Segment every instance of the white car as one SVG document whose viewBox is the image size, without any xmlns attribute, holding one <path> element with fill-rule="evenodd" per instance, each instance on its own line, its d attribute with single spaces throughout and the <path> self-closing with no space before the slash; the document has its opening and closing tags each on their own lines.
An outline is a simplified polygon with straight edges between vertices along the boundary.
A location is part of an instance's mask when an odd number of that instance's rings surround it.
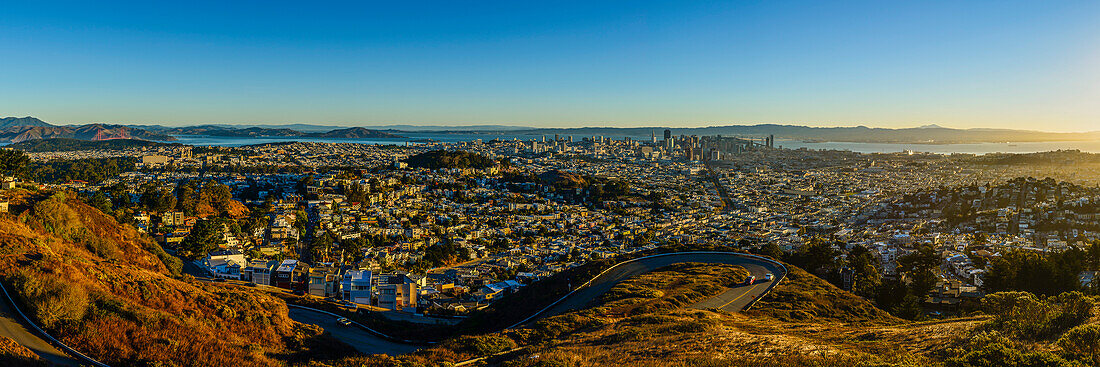
<svg viewBox="0 0 1100 367">
<path fill-rule="evenodd" d="M 765 273 L 764 281 L 772 281 L 774 277 L 773 274 L 769 273 L 767 273 L 766 275 Z"/>
</svg>

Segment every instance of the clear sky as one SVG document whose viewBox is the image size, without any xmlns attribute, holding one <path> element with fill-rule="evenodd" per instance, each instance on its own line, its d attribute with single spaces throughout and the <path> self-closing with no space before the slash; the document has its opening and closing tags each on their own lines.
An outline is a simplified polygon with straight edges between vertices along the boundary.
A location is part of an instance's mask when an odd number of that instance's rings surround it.
<svg viewBox="0 0 1100 367">
<path fill-rule="evenodd" d="M 1100 2 L 1091 1 L 642 1 L 358 1 L 346 2 L 214 1 L 66 2 L 36 1 L 0 1 L 0 116 L 36 116 L 50 122 L 64 124 L 92 122 L 182 124 L 217 123 L 310 123 L 370 126 L 387 124 L 446 125 L 499 124 L 534 126 L 692 126 L 770 123 L 834 126 L 912 127 L 931 123 L 952 127 L 997 127 L 1060 131 L 1100 131 Z"/>
</svg>

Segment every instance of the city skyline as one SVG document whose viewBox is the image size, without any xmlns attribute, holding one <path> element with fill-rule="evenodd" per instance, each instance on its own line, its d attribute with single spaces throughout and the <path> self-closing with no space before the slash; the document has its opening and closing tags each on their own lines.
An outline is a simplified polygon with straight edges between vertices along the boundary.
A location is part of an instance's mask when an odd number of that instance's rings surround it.
<svg viewBox="0 0 1100 367">
<path fill-rule="evenodd" d="M 523 4 L 507 3 L 331 4 L 307 7 L 291 3 L 235 4 L 196 3 L 176 4 L 114 3 L 107 6 L 65 2 L 15 3 L 0 6 L 10 19 L 0 26 L 0 49 L 13 56 L 0 61 L 0 79 L 9 87 L 0 92 L 0 116 L 35 116 L 56 124 L 106 123 L 180 125 L 217 124 L 308 124 L 354 126 L 411 125 L 504 125 L 538 127 L 684 127 L 771 124 L 905 128 L 932 124 L 956 128 L 998 128 L 1063 132 L 1094 131 L 1100 110 L 1093 102 L 1098 96 L 1097 4 L 1085 2 L 1012 2 L 924 3 L 884 7 L 868 2 L 823 5 L 797 1 L 747 4 L 651 2 Z"/>
</svg>

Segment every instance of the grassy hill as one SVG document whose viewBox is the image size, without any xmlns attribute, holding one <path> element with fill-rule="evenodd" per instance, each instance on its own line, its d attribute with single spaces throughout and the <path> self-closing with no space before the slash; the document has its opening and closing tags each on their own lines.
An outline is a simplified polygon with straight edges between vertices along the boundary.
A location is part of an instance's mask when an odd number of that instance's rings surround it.
<svg viewBox="0 0 1100 367">
<path fill-rule="evenodd" d="M 989 296 L 985 302 L 988 315 L 915 323 L 895 318 L 864 300 L 792 266 L 791 274 L 770 294 L 748 311 L 731 314 L 682 308 L 660 308 L 619 318 L 608 318 L 607 305 L 552 318 L 545 321 L 580 325 L 546 339 L 536 339 L 520 352 L 509 356 L 500 365 L 512 367 L 535 366 L 597 366 L 620 365 L 643 366 L 934 366 L 961 367 L 992 366 L 1090 366 L 1100 362 L 1100 326 L 1095 317 L 1096 299 L 1076 293 L 1043 299 L 1026 293 L 1000 293 Z M 664 269 L 625 283 L 635 283 L 651 277 L 675 277 L 685 269 Z M 531 333 L 538 336 L 538 326 Z"/>
<path fill-rule="evenodd" d="M 177 146 L 182 144 L 176 143 L 161 143 L 152 141 L 133 139 L 123 139 L 101 140 L 96 141 L 65 138 L 53 138 L 49 139 L 44 139 L 28 140 L 8 145 L 9 148 L 21 150 L 28 152 L 78 151 L 87 150 L 121 150 L 133 148 L 167 146 Z"/>
<path fill-rule="evenodd" d="M 175 277 L 180 268 L 179 260 L 167 254 L 146 236 L 78 200 L 63 194 L 35 195 L 24 193 L 11 198 L 15 214 L 0 214 L 0 270 L 0 277 L 18 296 L 25 310 L 54 336 L 83 353 L 113 366 L 150 365 L 220 365 L 277 366 L 303 359 L 310 353 L 327 354 L 319 345 L 340 346 L 322 335 L 319 329 L 294 322 L 288 318 L 286 304 L 275 297 L 241 288 L 195 282 Z"/>
</svg>

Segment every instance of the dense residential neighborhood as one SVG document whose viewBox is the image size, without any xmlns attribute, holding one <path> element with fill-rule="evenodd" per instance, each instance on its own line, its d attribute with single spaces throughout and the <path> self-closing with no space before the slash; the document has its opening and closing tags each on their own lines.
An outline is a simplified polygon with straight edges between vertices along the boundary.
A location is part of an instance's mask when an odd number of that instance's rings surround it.
<svg viewBox="0 0 1100 367">
<path fill-rule="evenodd" d="M 714 136 L 672 136 L 668 131 L 645 140 L 560 136 L 531 139 L 390 145 L 294 142 L 225 148 L 174 145 L 104 150 L 30 153 L 33 161 L 141 156 L 131 170 L 96 182 L 74 180 L 32 185 L 76 190 L 153 236 L 168 250 L 191 261 L 184 269 L 200 278 L 235 281 L 325 299 L 346 307 L 420 314 L 461 315 L 482 308 L 528 284 L 592 260 L 647 250 L 670 243 L 718 244 L 745 251 L 761 251 L 763 243 L 778 247 L 777 257 L 804 252 L 812 242 L 831 241 L 833 264 L 814 270 L 837 285 L 873 298 L 880 279 L 896 279 L 912 285 L 913 270 L 898 264 L 929 246 L 935 259 L 933 286 L 916 294 L 927 314 L 955 311 L 982 296 L 983 276 L 997 257 L 1008 250 L 1059 251 L 1097 240 L 1097 189 L 1063 181 L 1031 178 L 1027 166 L 992 170 L 980 168 L 980 158 L 911 153 L 877 154 L 778 148 L 772 136 L 758 139 Z M 874 258 L 874 274 L 854 273 L 848 257 L 856 247 Z M 1091 272 L 1081 271 L 1082 285 L 1089 282 Z"/>
</svg>

